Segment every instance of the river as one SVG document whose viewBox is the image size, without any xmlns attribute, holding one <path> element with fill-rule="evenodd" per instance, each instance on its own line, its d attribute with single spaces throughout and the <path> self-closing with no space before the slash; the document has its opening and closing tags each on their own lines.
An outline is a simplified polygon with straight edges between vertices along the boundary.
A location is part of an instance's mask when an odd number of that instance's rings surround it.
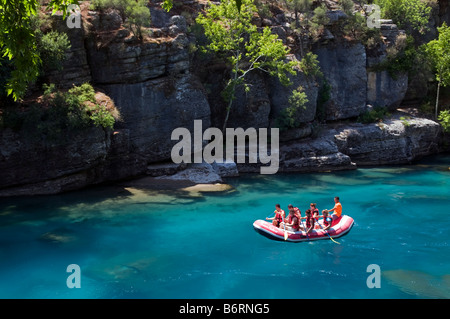
<svg viewBox="0 0 450 319">
<path fill-rule="evenodd" d="M 450 213 L 450 155 L 441 155 L 412 165 L 375 168 L 363 168 L 353 171 L 307 174 L 247 175 L 227 180 L 234 188 L 227 192 L 207 193 L 129 188 L 118 185 L 102 186 L 59 195 L 0 199 L 0 298 L 450 298 Z M 272 241 L 254 232 L 252 222 L 270 216 L 277 202 L 286 210 L 289 203 L 299 206 L 303 214 L 311 202 L 316 202 L 319 210 L 333 208 L 333 196 L 340 196 L 344 214 L 354 217 L 355 225 L 347 235 L 337 240 L 340 244 L 327 240 L 298 243 Z M 72 274 L 66 271 L 69 264 L 80 265 L 80 288 L 67 288 L 67 278 Z M 367 279 L 371 274 L 366 268 L 374 263 L 380 267 L 380 288 L 368 288 Z"/>
</svg>

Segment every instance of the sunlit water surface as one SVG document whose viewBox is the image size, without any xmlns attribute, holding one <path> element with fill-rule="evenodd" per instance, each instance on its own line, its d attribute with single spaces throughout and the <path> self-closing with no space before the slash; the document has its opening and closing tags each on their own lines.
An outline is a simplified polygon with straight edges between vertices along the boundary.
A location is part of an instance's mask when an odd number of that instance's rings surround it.
<svg viewBox="0 0 450 319">
<path fill-rule="evenodd" d="M 0 199 L 0 298 L 450 298 L 450 169 L 450 156 L 440 156 L 415 165 L 364 169 L 333 173 L 274 175 L 250 175 L 226 181 L 234 187 L 233 191 L 218 193 L 195 193 L 183 191 L 160 191 L 119 187 L 98 187 L 56 196 Z M 274 242 L 256 233 L 252 227 L 253 220 L 266 218 L 279 202 L 284 209 L 290 203 L 299 206 L 304 213 L 310 202 L 316 202 L 320 210 L 333 207 L 333 198 L 340 195 L 345 214 L 354 217 L 355 225 L 349 234 L 337 240 L 340 245 L 329 240 L 299 243 Z M 68 264 L 78 264 L 81 270 L 81 288 L 69 289 L 66 284 Z M 381 288 L 368 288 L 366 281 L 369 274 L 366 267 L 376 263 L 381 269 Z"/>
</svg>

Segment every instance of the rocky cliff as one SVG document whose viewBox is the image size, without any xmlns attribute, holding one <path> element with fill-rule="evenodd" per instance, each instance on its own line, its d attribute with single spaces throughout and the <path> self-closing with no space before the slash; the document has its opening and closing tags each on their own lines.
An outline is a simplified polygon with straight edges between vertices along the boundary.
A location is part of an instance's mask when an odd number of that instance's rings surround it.
<svg viewBox="0 0 450 319">
<path fill-rule="evenodd" d="M 193 131 L 194 120 L 202 120 L 203 129 L 213 126 L 219 127 L 225 112 L 219 94 L 230 71 L 216 60 L 203 64 L 193 60 L 192 46 L 195 42 L 195 36 L 189 32 L 189 24 L 181 13 L 184 9 L 194 13 L 200 11 L 201 5 L 195 1 L 179 1 L 181 5 L 170 13 L 164 12 L 157 2 L 151 4 L 152 25 L 143 41 L 138 41 L 124 25 L 120 13 L 111 9 L 102 12 L 90 11 L 87 1 L 81 4 L 83 29 L 66 30 L 72 45 L 63 71 L 49 74 L 48 79 L 63 88 L 88 81 L 111 97 L 123 118 L 112 131 L 95 128 L 78 134 L 64 143 L 50 145 L 34 140 L 28 140 L 24 134 L 7 129 L 0 132 L 0 196 L 24 194 L 49 194 L 76 189 L 89 185 L 149 174 L 153 176 L 178 173 L 186 166 L 158 166 L 160 162 L 170 162 L 170 151 L 175 142 L 171 140 L 171 132 L 179 126 Z M 301 128 L 282 133 L 280 149 L 280 172 L 305 172 L 353 169 L 360 165 L 371 165 L 408 163 L 423 156 L 438 152 L 440 126 L 433 121 L 411 116 L 407 121 L 394 117 L 381 123 L 364 125 L 339 122 L 343 120 L 352 121 L 367 110 L 367 105 L 386 107 L 393 110 L 400 105 L 408 89 L 408 76 L 404 74 L 394 79 L 385 71 L 373 71 L 372 66 L 386 58 L 386 49 L 403 32 L 387 21 L 381 28 L 386 41 L 375 49 L 369 49 L 359 42 L 338 37 L 331 24 L 326 32 L 327 40 L 314 47 L 324 78 L 317 81 L 308 79 L 300 72 L 292 79 L 294 86 L 285 88 L 278 81 L 263 74 L 253 73 L 249 79 L 251 92 L 238 91 L 227 126 L 265 128 L 273 126 L 276 118 L 288 105 L 287 100 L 293 89 L 301 85 L 307 94 L 309 102 L 298 118 Z M 287 43 L 295 43 L 295 35 L 290 27 L 292 16 L 282 12 L 264 22 Z M 228 163 L 224 165 L 202 167 L 203 171 L 218 173 L 212 180 L 220 181 L 221 177 L 234 176 L 241 172 L 259 172 L 258 165 Z M 330 85 L 330 98 L 322 106 L 327 124 L 316 125 L 321 82 L 325 79 Z M 56 15 L 53 26 L 61 30 L 64 22 Z M 299 49 L 292 45 L 292 58 L 301 59 Z"/>
</svg>

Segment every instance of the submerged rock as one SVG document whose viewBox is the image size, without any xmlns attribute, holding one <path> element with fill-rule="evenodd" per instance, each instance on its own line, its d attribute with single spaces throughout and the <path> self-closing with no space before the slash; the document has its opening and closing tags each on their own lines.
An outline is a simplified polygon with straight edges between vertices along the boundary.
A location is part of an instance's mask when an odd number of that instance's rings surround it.
<svg viewBox="0 0 450 319">
<path fill-rule="evenodd" d="M 441 278 L 419 271 L 411 270 L 390 270 L 382 272 L 382 276 L 388 280 L 392 284 L 398 287 L 402 291 L 408 294 L 416 296 L 420 298 L 442 298 L 446 299 L 450 298 L 450 289 L 448 285 L 448 275 L 444 276 Z"/>
<path fill-rule="evenodd" d="M 61 228 L 42 234 L 38 239 L 47 242 L 56 243 L 60 243 L 60 244 L 72 242 L 76 240 L 76 237 L 73 235 L 71 229 Z"/>
</svg>

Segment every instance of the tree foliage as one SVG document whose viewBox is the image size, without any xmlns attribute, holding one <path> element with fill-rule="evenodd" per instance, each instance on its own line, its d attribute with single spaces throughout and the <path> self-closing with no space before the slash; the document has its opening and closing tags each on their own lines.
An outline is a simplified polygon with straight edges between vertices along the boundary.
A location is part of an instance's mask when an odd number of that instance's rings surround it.
<svg viewBox="0 0 450 319">
<path fill-rule="evenodd" d="M 440 112 L 438 119 L 445 132 L 450 132 L 450 112 L 449 110 L 445 110 Z"/>
<path fill-rule="evenodd" d="M 228 104 L 224 125 L 225 129 L 237 86 L 244 85 L 247 92 L 250 87 L 245 83 L 246 75 L 250 72 L 258 70 L 277 77 L 285 85 L 290 84 L 288 74 L 296 74 L 294 67 L 299 65 L 294 61 L 287 62 L 286 60 L 289 50 L 276 35 L 271 32 L 270 28 L 266 27 L 259 31 L 257 27 L 251 23 L 254 14 L 257 10 L 252 0 L 242 0 L 240 12 L 233 0 L 222 0 L 219 5 L 211 4 L 204 14 L 199 15 L 196 22 L 204 27 L 205 34 L 209 41 L 204 50 L 215 53 L 225 59 L 232 70 L 231 77 L 226 86 L 224 96 Z"/>
<path fill-rule="evenodd" d="M 276 120 L 276 124 L 282 131 L 298 127 L 299 125 L 298 117 L 299 117 L 301 112 L 305 110 L 309 101 L 306 94 L 303 90 L 303 87 L 299 86 L 297 89 L 293 90 L 291 95 L 288 99 L 288 107 L 283 110 L 280 115 Z"/>
<path fill-rule="evenodd" d="M 32 17 L 36 15 L 39 3 L 38 0 L 0 0 L 0 28 L 2 31 L 0 34 L 0 54 L 12 62 L 12 70 L 5 86 L 7 95 L 11 95 L 16 100 L 20 99 L 25 93 L 29 83 L 35 81 L 39 74 L 41 59 L 39 55 L 35 34 L 32 25 Z M 64 17 L 69 4 L 77 4 L 78 0 L 50 0 L 48 7 L 54 11 L 63 10 Z"/>
<path fill-rule="evenodd" d="M 386 18 L 392 19 L 400 28 L 410 28 L 418 31 L 423 34 L 427 29 L 427 25 L 431 13 L 432 7 L 422 0 L 378 0 L 376 1 L 380 6 L 382 11 L 382 15 Z"/>
<path fill-rule="evenodd" d="M 439 35 L 438 39 L 433 40 L 426 44 L 426 50 L 427 54 L 435 69 L 435 73 L 436 79 L 438 83 L 437 90 L 436 102 L 435 111 L 436 118 L 438 113 L 439 93 L 441 86 L 445 87 L 450 84 L 450 28 L 445 22 L 442 26 L 438 28 Z"/>
<path fill-rule="evenodd" d="M 142 40 L 142 27 L 150 26 L 150 11 L 147 6 L 148 1 L 144 0 L 93 0 L 92 5 L 96 8 L 102 9 L 109 8 L 113 8 L 119 11 L 123 21 L 125 22 L 136 37 Z"/>
</svg>

